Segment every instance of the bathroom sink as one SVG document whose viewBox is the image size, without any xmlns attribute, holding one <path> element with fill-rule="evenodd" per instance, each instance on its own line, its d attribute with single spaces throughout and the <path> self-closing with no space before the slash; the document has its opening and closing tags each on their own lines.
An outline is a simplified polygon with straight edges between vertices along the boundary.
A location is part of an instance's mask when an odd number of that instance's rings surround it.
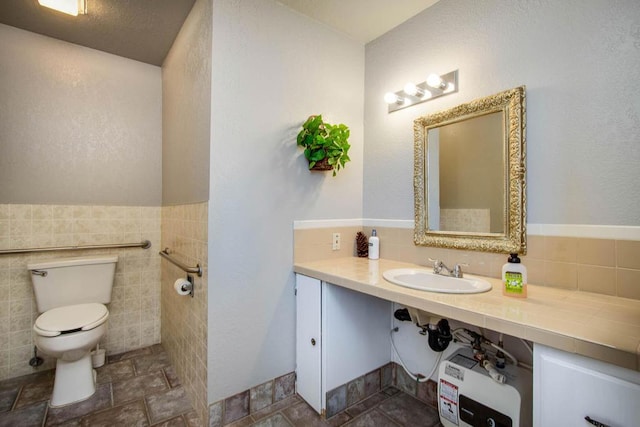
<svg viewBox="0 0 640 427">
<path fill-rule="evenodd" d="M 462 278 L 458 278 L 434 274 L 432 270 L 413 268 L 404 268 L 402 269 L 394 269 L 383 272 L 383 278 L 394 284 L 410 288 L 432 292 L 464 294 L 479 293 L 489 291 L 493 286 L 485 280 L 471 276 Z"/>
</svg>

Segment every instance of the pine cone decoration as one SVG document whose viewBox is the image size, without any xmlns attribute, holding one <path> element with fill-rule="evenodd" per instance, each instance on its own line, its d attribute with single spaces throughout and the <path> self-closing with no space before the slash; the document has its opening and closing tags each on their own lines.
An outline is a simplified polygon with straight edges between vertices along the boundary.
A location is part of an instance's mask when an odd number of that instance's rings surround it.
<svg viewBox="0 0 640 427">
<path fill-rule="evenodd" d="M 368 257 L 368 239 L 362 232 L 358 232 L 356 236 L 356 242 L 357 256 L 360 257 Z"/>
</svg>

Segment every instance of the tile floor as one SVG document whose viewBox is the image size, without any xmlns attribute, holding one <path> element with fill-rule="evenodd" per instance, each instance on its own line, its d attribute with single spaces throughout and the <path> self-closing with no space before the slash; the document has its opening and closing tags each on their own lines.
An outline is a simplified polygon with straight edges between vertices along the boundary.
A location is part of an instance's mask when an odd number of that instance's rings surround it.
<svg viewBox="0 0 640 427">
<path fill-rule="evenodd" d="M 388 387 L 327 420 L 323 420 L 312 408 L 297 395 L 285 399 L 252 414 L 229 425 L 226 427 L 335 427 L 339 426 L 350 427 L 398 427 L 402 426 L 421 427 L 441 427 L 436 409 L 393 387 Z"/>
<path fill-rule="evenodd" d="M 199 427 L 203 424 L 193 409 L 161 345 L 149 347 L 109 357 L 106 365 L 97 369 L 97 391 L 89 400 L 61 408 L 49 408 L 48 404 L 53 384 L 53 370 L 11 379 L 0 382 L 0 427 L 9 426 L 27 427 L 32 426 L 127 426 Z M 289 397 L 228 425 L 228 427 L 393 427 L 408 426 L 441 427 L 436 409 L 393 387 L 388 387 L 327 420 L 323 420 L 306 402 L 296 395 Z"/>
<path fill-rule="evenodd" d="M 110 357 L 107 364 L 97 370 L 97 391 L 89 400 L 59 408 L 49 408 L 48 403 L 53 387 L 53 370 L 11 379 L 0 382 L 0 426 L 89 426 L 93 427 L 102 426 L 201 426 L 202 422 L 193 410 L 184 390 L 171 365 L 168 356 L 160 344 Z"/>
</svg>

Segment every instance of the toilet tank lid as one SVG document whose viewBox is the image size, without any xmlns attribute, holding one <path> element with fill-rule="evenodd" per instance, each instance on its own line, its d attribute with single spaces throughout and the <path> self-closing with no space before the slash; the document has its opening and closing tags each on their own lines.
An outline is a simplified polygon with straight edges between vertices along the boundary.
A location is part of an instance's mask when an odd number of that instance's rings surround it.
<svg viewBox="0 0 640 427">
<path fill-rule="evenodd" d="M 47 336 L 56 336 L 63 332 L 75 330 L 79 329 L 84 330 L 90 330 L 103 323 L 108 316 L 108 310 L 103 304 L 95 303 L 87 303 L 60 307 L 49 310 L 38 317 L 33 328 L 42 335 Z"/>
<path fill-rule="evenodd" d="M 112 256 L 90 256 L 86 257 L 64 258 L 49 260 L 27 264 L 27 270 L 42 270 L 52 268 L 75 266 L 96 264 L 115 263 L 119 260 L 117 254 Z"/>
</svg>

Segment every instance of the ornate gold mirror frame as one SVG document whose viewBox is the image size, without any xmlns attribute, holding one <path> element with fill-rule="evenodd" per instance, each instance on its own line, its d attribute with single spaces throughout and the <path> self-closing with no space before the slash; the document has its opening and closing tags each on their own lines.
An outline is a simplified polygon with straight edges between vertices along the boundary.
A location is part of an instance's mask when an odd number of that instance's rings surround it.
<svg viewBox="0 0 640 427">
<path fill-rule="evenodd" d="M 526 253 L 526 140 L 525 87 L 522 86 L 458 106 L 448 110 L 419 118 L 414 121 L 414 178 L 415 218 L 414 241 L 416 245 L 504 253 Z M 464 231 L 445 231 L 429 229 L 428 190 L 429 186 L 427 165 L 428 161 L 429 130 L 487 115 L 493 113 L 502 113 L 504 126 L 502 140 L 496 142 L 504 156 L 504 226 L 500 233 Z"/>
</svg>

